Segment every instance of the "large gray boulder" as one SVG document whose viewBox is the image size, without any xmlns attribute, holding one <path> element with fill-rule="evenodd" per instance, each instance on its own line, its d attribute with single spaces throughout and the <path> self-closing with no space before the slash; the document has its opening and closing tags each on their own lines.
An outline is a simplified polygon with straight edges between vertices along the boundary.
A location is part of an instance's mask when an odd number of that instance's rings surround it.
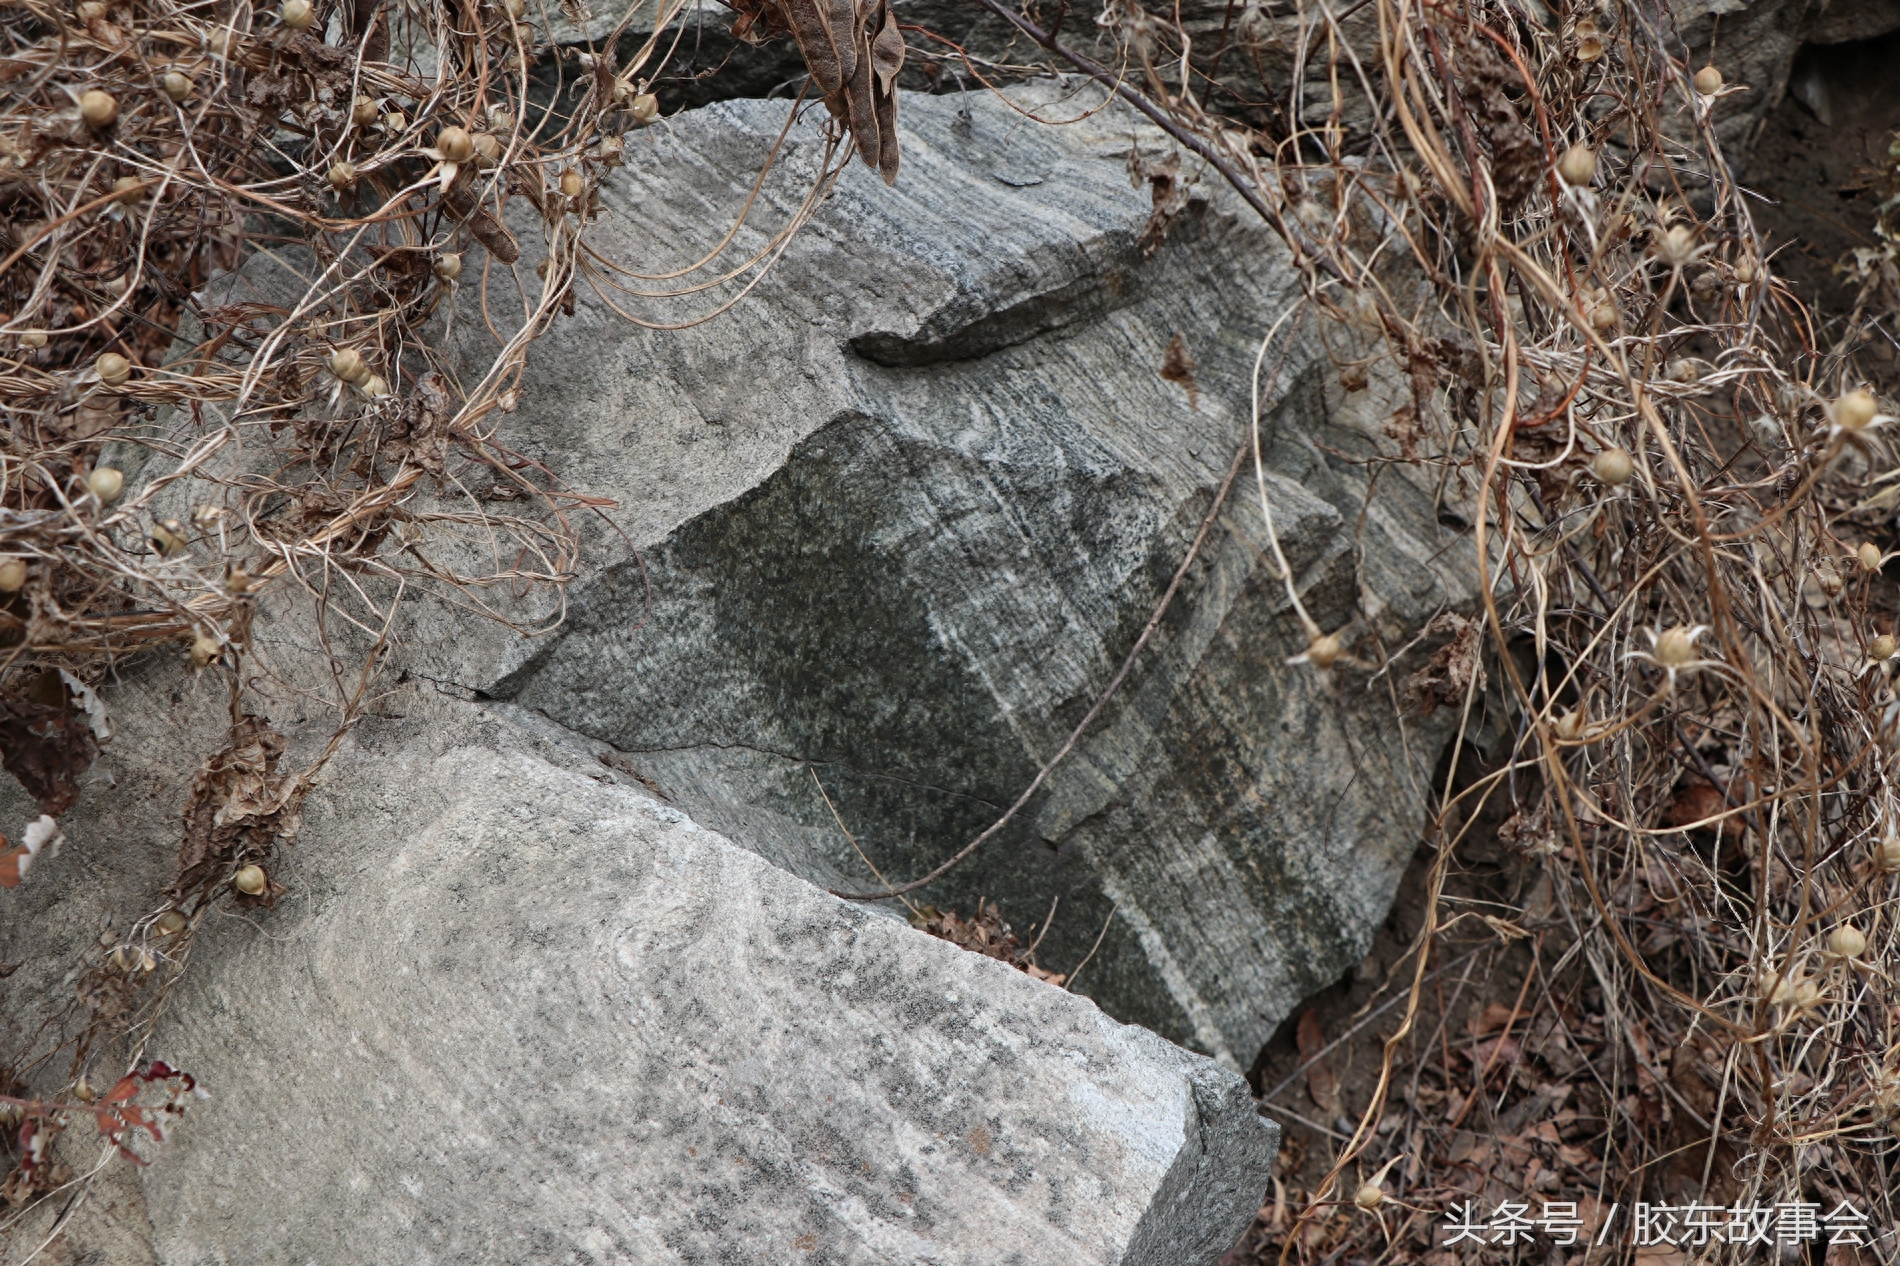
<svg viewBox="0 0 1900 1266">
<path fill-rule="evenodd" d="M 165 1264 L 250 1263 L 831 1261 L 838 1263 L 1209 1263 L 1237 1238 L 1265 1190 L 1274 1141 L 1240 1078 L 1027 975 L 832 899 L 635 789 L 608 785 L 483 735 L 472 745 L 365 743 L 311 810 L 307 841 L 285 876 L 313 895 L 269 934 L 236 926 L 189 975 L 157 1044 L 215 1086 L 145 1181 L 158 1259 Z"/>
<path fill-rule="evenodd" d="M 583 488 L 617 497 L 637 557 L 604 536 L 557 636 L 475 652 L 465 639 L 417 635 L 417 671 L 475 694 L 507 699 L 613 748 L 696 819 L 819 884 L 861 890 L 878 886 L 863 857 L 893 880 L 923 874 L 989 825 L 1057 751 L 1137 640 L 1249 431 L 1250 376 L 1260 337 L 1298 293 L 1283 245 L 1223 189 L 1205 185 L 1161 242 L 1145 236 L 1153 201 L 1124 175 L 1131 145 L 1158 159 L 1161 139 L 1115 108 L 1064 127 L 1036 127 L 993 98 L 904 97 L 904 174 L 893 191 L 854 167 L 778 265 L 737 309 L 693 330 L 645 330 L 623 323 L 583 289 L 578 312 L 536 346 L 512 440 Z M 1029 928 L 1060 898 L 1040 961 L 1066 973 L 1102 942 L 1078 986 L 1111 1013 L 1245 1068 L 1284 1014 L 1363 957 L 1417 840 L 1449 713 L 1418 724 L 1400 716 L 1390 680 L 1287 664 L 1307 643 L 1275 573 L 1250 464 L 1152 644 L 1080 748 L 1009 828 L 917 900 L 968 911 L 984 896 Z M 1346 397 L 1309 326 L 1269 357 L 1262 384 L 1267 495 L 1304 600 L 1327 630 L 1345 627 L 1369 659 L 1405 644 L 1436 611 L 1469 602 L 1470 567 L 1457 519 L 1436 484 L 1387 468 L 1372 496 L 1364 460 L 1395 449 L 1385 430 L 1401 399 L 1376 388 Z M 784 121 L 785 103 L 730 102 L 678 118 L 630 143 L 620 219 L 604 227 L 602 253 L 656 273 L 692 260 L 722 236 Z M 823 146 L 810 121 L 795 128 L 737 257 L 763 246 L 813 175 Z M 1017 98 L 1058 118 L 1083 114 L 1100 96 L 1063 84 Z M 1177 339 L 1194 361 L 1193 382 L 1162 376 Z"/>
<path fill-rule="evenodd" d="M 25 1261 L 41 1245 L 101 1266 L 404 1262 L 617 1263 L 830 1261 L 840 1263 L 1209 1263 L 1239 1236 L 1264 1193 L 1277 1137 L 1239 1077 L 1052 985 L 832 897 L 702 827 L 600 764 L 597 750 L 514 708 L 456 701 L 418 680 L 398 689 L 344 744 L 308 803 L 299 840 L 270 866 L 287 892 L 274 911 L 221 909 L 197 929 L 185 971 L 142 1049 L 194 1074 L 206 1089 L 141 1172 L 120 1161 L 0 1232 L 0 1262 Z M 12 894 L 0 946 L 25 963 L 7 984 L 8 1020 L 24 1024 L 71 996 L 71 974 L 104 939 L 152 947 L 168 980 L 180 947 L 114 920 L 167 874 L 176 843 L 176 800 L 141 793 L 168 784 L 167 739 L 217 736 L 176 667 L 154 662 L 113 691 L 123 725 L 109 765 L 123 798 L 102 793 L 66 819 L 69 841 Z M 102 1158 L 83 1118 L 62 1141 L 61 1158 L 83 1173 Z M 284 699 L 285 738 L 300 749 L 323 736 Z M 95 1083 L 117 1076 L 124 1054 L 104 1048 L 87 1063 Z"/>
</svg>

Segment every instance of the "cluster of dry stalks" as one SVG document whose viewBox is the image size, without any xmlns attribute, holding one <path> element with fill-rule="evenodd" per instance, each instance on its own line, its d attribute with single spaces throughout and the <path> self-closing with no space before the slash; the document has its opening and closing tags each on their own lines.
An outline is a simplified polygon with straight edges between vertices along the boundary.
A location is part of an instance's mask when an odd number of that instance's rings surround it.
<svg viewBox="0 0 1900 1266">
<path fill-rule="evenodd" d="M 1230 67 L 1252 57 L 1262 80 L 1219 79 L 1179 29 L 1131 11 L 1123 23 L 1144 97 L 1278 226 L 1306 275 L 1309 303 L 1370 341 L 1376 368 L 1409 381 L 1412 402 L 1391 418 L 1392 460 L 1428 465 L 1474 521 L 1496 722 L 1513 736 L 1497 767 L 1444 788 L 1430 916 L 1404 969 L 1382 1073 L 1317 1179 L 1263 1213 L 1241 1256 L 1315 1262 L 1635 1252 L 1627 1222 L 1591 1250 L 1602 1221 L 1641 1202 L 1757 1207 L 1851 1202 L 1870 1224 L 1867 1248 L 1805 1240 L 1780 1251 L 1834 1262 L 1891 1258 L 1896 1217 L 1887 1182 L 1900 1128 L 1900 933 L 1890 903 L 1900 877 L 1892 593 L 1886 582 L 1899 486 L 1880 397 L 1855 364 L 1871 308 L 1826 339 L 1777 277 L 1712 125 L 1731 92 L 1718 64 L 1691 62 L 1665 15 L 1624 2 L 1567 6 L 1538 21 L 1524 5 L 1375 0 L 1346 8 L 1245 6 L 1232 26 Z M 1472 1059 L 1413 1031 L 1454 910 L 1437 901 L 1462 840 L 1490 810 L 1505 819 L 1498 835 L 1547 878 L 1540 910 L 1497 910 L 1490 923 L 1505 941 L 1549 931 L 1553 950 Z M 1461 1192 L 1474 1201 L 1570 1202 L 1588 1215 L 1581 1248 L 1514 1239 L 1444 1248 L 1448 1201 Z M 1472 1137 L 1496 1130 L 1547 1130 L 1502 1186 L 1472 1160 Z M 1644 1246 L 1658 1260 L 1744 1259 L 1762 1250 L 1707 1232 Z M 1460 666 L 1469 733 L 1485 719 L 1484 672 Z M 1348 648 L 1309 621 L 1309 664 L 1325 670 Z M 1566 1082 L 1577 1094 L 1561 1133 L 1553 1123 Z M 1292 82 L 1266 74 L 1264 58 L 1293 65 Z"/>
</svg>

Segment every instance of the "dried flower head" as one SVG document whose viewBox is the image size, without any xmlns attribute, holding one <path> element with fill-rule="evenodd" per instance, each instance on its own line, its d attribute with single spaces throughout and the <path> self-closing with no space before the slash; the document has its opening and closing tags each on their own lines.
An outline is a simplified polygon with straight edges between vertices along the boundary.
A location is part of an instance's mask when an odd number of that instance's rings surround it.
<svg viewBox="0 0 1900 1266">
<path fill-rule="evenodd" d="M 124 486 L 124 474 L 114 467 L 101 466 L 95 468 L 88 474 L 86 482 L 87 490 L 102 506 L 112 503 L 120 496 Z"/>
<path fill-rule="evenodd" d="M 1589 147 L 1579 143 L 1568 148 L 1559 159 L 1557 166 L 1558 174 L 1565 184 L 1575 187 L 1588 186 L 1595 176 L 1597 165 L 1597 156 Z"/>
<path fill-rule="evenodd" d="M 1861 388 L 1845 392 L 1827 407 L 1829 422 L 1838 432 L 1857 433 L 1893 420 L 1880 414 L 1876 400 L 1871 392 Z"/>
<path fill-rule="evenodd" d="M 93 130 L 102 130 L 108 128 L 116 121 L 119 110 L 118 102 L 112 94 L 100 89 L 87 90 L 80 97 L 78 103 L 81 119 Z"/>
<path fill-rule="evenodd" d="M 1687 224 L 1675 224 L 1663 229 L 1655 235 L 1651 248 L 1652 252 L 1659 261 L 1672 268 L 1680 269 L 1686 267 L 1711 250 L 1712 246 L 1698 245 L 1696 230 Z"/>
<path fill-rule="evenodd" d="M 1593 476 L 1608 487 L 1619 487 L 1628 483 L 1633 476 L 1634 466 L 1632 457 L 1627 451 L 1619 447 L 1602 449 L 1593 459 L 1590 468 Z"/>
<path fill-rule="evenodd" d="M 185 526 L 177 519 L 162 519 L 155 522 L 150 533 L 151 544 L 156 552 L 162 557 L 173 557 L 184 552 L 189 545 Z"/>
<path fill-rule="evenodd" d="M 1344 643 L 1338 634 L 1320 634 L 1312 639 L 1304 652 L 1288 661 L 1293 664 L 1308 663 L 1321 670 L 1330 669 L 1344 654 Z"/>
<path fill-rule="evenodd" d="M 1851 924 L 1841 924 L 1831 932 L 1828 942 L 1830 951 L 1836 955 L 1849 959 L 1858 959 L 1865 953 L 1867 946 L 1867 938 L 1859 929 Z"/>
</svg>

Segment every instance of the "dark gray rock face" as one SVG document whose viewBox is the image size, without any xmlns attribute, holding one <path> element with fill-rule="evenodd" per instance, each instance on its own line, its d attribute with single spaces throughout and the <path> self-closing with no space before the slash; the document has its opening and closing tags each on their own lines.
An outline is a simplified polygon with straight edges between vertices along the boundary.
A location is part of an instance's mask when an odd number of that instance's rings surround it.
<svg viewBox="0 0 1900 1266">
<path fill-rule="evenodd" d="M 1158 244 L 1143 239 L 1151 207 L 1121 171 L 1138 129 L 1114 109 L 1066 128 L 1039 128 L 985 99 L 906 96 L 905 176 L 893 194 L 848 172 L 829 205 L 740 309 L 693 331 L 651 333 L 580 316 L 539 343 L 519 422 L 578 483 L 622 496 L 651 527 L 632 534 L 641 549 L 577 589 L 567 630 L 485 678 L 445 656 L 438 672 L 615 747 L 696 819 L 816 882 L 859 890 L 924 873 L 990 824 L 1059 748 L 1136 642 L 1248 432 L 1250 378 L 1259 338 L 1295 295 L 1283 249 L 1268 231 L 1211 189 Z M 1058 904 L 1039 959 L 1066 972 L 1102 942 L 1078 986 L 1118 1017 L 1243 1065 L 1295 1003 L 1362 957 L 1418 836 L 1425 787 L 1445 737 L 1444 719 L 1402 730 L 1389 687 L 1285 663 L 1306 645 L 1276 576 L 1249 466 L 1149 649 L 1074 756 L 1005 832 L 918 899 L 969 910 L 984 896 L 1027 930 Z M 1263 424 L 1269 497 L 1297 582 L 1320 623 L 1401 642 L 1438 609 L 1466 600 L 1460 536 L 1437 522 L 1432 489 L 1388 472 L 1369 501 L 1362 466 L 1394 405 L 1373 391 L 1345 400 L 1304 335 L 1269 356 Z M 642 208 L 638 233 L 608 240 L 631 251 L 653 230 L 686 259 L 726 228 L 701 209 L 744 187 L 783 122 L 782 103 L 728 103 L 683 118 L 630 161 L 628 204 Z M 1073 116 L 1094 98 L 1049 88 L 1031 100 Z M 1192 383 L 1160 373 L 1176 337 L 1195 363 Z M 817 142 L 799 127 L 786 162 L 789 190 Z M 638 505 L 644 480 L 666 489 L 675 524 Z"/>
</svg>

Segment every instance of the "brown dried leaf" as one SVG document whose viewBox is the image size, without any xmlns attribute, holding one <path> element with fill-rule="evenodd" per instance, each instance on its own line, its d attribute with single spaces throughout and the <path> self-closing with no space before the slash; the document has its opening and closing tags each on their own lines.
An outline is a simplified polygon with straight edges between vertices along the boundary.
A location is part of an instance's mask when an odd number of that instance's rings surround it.
<svg viewBox="0 0 1900 1266">
<path fill-rule="evenodd" d="M 1519 1020 L 1526 1018 L 1528 1012 L 1518 1011 L 1498 1003 L 1490 1003 L 1483 1008 L 1482 1012 L 1471 1020 L 1467 1031 L 1474 1037 L 1507 1029 Z"/>
<path fill-rule="evenodd" d="M 1198 409 L 1199 388 L 1195 376 L 1195 365 L 1181 333 L 1176 331 L 1165 350 L 1160 375 L 1165 379 L 1182 385 L 1188 391 L 1191 408 Z"/>
<path fill-rule="evenodd" d="M 1314 1103 L 1330 1114 L 1337 1112 L 1339 1103 L 1337 1078 L 1327 1059 L 1320 1054 L 1326 1044 L 1316 1008 L 1308 1008 L 1301 1016 L 1296 1026 L 1295 1040 L 1302 1063 L 1309 1064 L 1306 1075 L 1308 1092 Z"/>
<path fill-rule="evenodd" d="M 1730 807 L 1722 791 L 1701 778 L 1689 778 L 1679 785 L 1663 816 L 1663 825 L 1672 828 L 1680 828 L 1708 820 L 1728 811 Z M 1718 824 L 1705 825 L 1699 830 L 1712 834 L 1719 829 L 1722 834 L 1734 837 L 1742 836 L 1744 826 L 1740 816 L 1725 818 Z"/>
<path fill-rule="evenodd" d="M 1180 153 L 1174 150 L 1160 160 L 1143 160 L 1137 150 L 1130 149 L 1128 168 L 1132 184 L 1138 188 L 1145 180 L 1151 187 L 1151 212 L 1139 241 L 1145 255 L 1151 255 L 1166 237 L 1173 223 L 1189 204 L 1189 186 L 1180 179 Z"/>
<path fill-rule="evenodd" d="M 0 697 L 0 762 L 38 803 L 42 812 L 58 818 L 76 803 L 79 793 L 78 779 L 98 756 L 99 747 L 93 724 L 57 672 L 41 671 L 23 675 L 18 687 Z"/>
<path fill-rule="evenodd" d="M 297 810 L 307 789 L 301 780 L 277 770 L 288 743 L 264 718 L 248 714 L 232 727 L 226 746 L 205 761 L 192 783 L 183 816 L 183 835 L 177 872 L 166 893 L 177 901 L 221 881 L 237 861 L 266 859 L 278 837 L 293 837 L 299 824 Z M 257 900 L 267 904 L 276 895 L 272 891 Z"/>
<path fill-rule="evenodd" d="M 1407 678 L 1403 689 L 1406 699 L 1419 709 L 1421 715 L 1428 716 L 1440 706 L 1459 707 L 1473 689 L 1482 691 L 1486 679 L 1482 663 L 1483 629 L 1481 623 L 1448 611 L 1435 616 L 1424 629 L 1426 635 L 1451 633 L 1451 640 L 1434 653 L 1427 665 Z"/>
<path fill-rule="evenodd" d="M 439 372 L 430 371 L 419 376 L 399 415 L 395 431 L 383 444 L 383 455 L 387 460 L 420 466 L 439 480 L 444 476 L 452 439 L 449 424 L 455 412 L 448 382 Z"/>
<path fill-rule="evenodd" d="M 1403 457 L 1407 460 L 1417 460 L 1421 430 L 1418 423 L 1418 411 L 1414 405 L 1408 404 L 1400 407 L 1392 413 L 1385 428 L 1386 434 L 1398 442 Z"/>
</svg>

